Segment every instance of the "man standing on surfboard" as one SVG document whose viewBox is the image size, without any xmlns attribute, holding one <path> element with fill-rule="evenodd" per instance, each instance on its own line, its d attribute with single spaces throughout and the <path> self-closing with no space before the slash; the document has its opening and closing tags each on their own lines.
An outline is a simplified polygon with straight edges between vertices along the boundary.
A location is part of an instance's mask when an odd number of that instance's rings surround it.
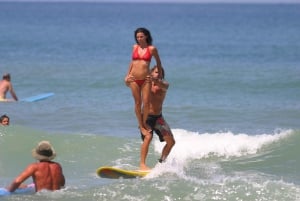
<svg viewBox="0 0 300 201">
<path fill-rule="evenodd" d="M 9 73 L 7 73 L 3 75 L 3 79 L 0 82 L 0 101 L 18 101 L 18 99 L 15 92 L 14 91 L 11 81 L 11 78 Z M 14 98 L 12 99 L 8 99 L 7 100 L 6 95 L 8 91 L 10 92 L 12 97 Z"/>
<path fill-rule="evenodd" d="M 30 164 L 18 177 L 16 177 L 9 187 L 6 189 L 10 192 L 14 192 L 25 180 L 31 176 L 35 185 L 36 192 L 40 191 L 44 189 L 52 191 L 61 189 L 65 184 L 65 178 L 63 174 L 61 164 L 51 161 L 51 160 L 55 158 L 56 154 L 50 142 L 46 141 L 41 141 L 36 148 L 32 150 L 32 156 L 40 162 Z"/>
<path fill-rule="evenodd" d="M 169 126 L 165 120 L 162 115 L 162 107 L 169 85 L 169 83 L 164 79 L 165 73 L 164 75 L 164 70 L 161 66 L 161 74 L 157 66 L 154 66 L 151 70 L 151 75 L 152 81 L 151 85 L 150 104 L 148 117 L 146 122 L 150 127 L 152 131 L 149 134 L 145 135 L 142 132 L 141 135 L 143 142 L 141 146 L 140 159 L 140 170 L 147 170 L 151 169 L 146 165 L 146 159 L 150 143 L 153 137 L 153 130 L 158 135 L 161 142 L 165 141 L 166 143 L 162 151 L 161 158 L 160 156 L 159 162 L 165 161 L 175 143 L 173 135 Z M 125 82 L 130 82 L 133 81 L 129 79 Z"/>
</svg>

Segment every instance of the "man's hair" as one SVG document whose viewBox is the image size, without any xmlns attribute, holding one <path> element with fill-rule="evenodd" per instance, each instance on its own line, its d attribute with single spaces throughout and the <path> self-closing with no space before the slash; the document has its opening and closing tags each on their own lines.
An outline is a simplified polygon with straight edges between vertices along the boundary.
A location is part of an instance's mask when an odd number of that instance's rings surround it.
<svg viewBox="0 0 300 201">
<path fill-rule="evenodd" d="M 161 67 L 161 76 L 163 80 L 165 77 L 165 72 L 163 67 Z M 150 71 L 151 73 L 158 67 L 156 65 L 152 67 Z"/>
<path fill-rule="evenodd" d="M 3 79 L 6 80 L 10 80 L 10 78 L 11 78 L 9 73 L 7 73 L 3 75 Z"/>
</svg>

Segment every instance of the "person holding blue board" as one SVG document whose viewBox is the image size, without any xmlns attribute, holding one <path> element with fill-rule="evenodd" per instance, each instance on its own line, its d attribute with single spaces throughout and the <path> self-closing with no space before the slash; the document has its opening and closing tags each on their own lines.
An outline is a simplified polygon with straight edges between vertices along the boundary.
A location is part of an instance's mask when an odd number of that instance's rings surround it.
<svg viewBox="0 0 300 201">
<path fill-rule="evenodd" d="M 11 81 L 11 77 L 9 73 L 5 73 L 3 76 L 3 78 L 0 82 L 0 101 L 5 101 L 3 102 L 12 101 L 18 101 L 18 98 L 13 88 Z M 9 91 L 13 99 L 10 99 L 6 98 L 7 91 L 8 93 Z"/>
<path fill-rule="evenodd" d="M 64 187 L 65 183 L 65 178 L 63 174 L 62 168 L 60 164 L 52 161 L 55 158 L 56 154 L 50 142 L 46 141 L 39 142 L 37 147 L 32 150 L 32 155 L 38 162 L 30 164 L 27 167 L 20 175 L 16 177 L 13 181 L 7 188 L 7 192 L 13 192 L 19 188 L 24 181 L 32 176 L 36 192 L 43 190 L 43 189 L 52 191 L 60 189 Z"/>
</svg>

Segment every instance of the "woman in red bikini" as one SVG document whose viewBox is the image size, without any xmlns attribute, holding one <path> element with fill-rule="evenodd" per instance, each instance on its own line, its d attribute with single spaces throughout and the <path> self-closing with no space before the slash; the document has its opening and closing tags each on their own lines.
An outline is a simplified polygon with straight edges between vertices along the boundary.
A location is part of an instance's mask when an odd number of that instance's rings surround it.
<svg viewBox="0 0 300 201">
<path fill-rule="evenodd" d="M 156 61 L 156 65 L 161 72 L 161 63 L 157 48 L 152 45 L 152 39 L 150 31 L 145 28 L 139 28 L 135 30 L 134 35 L 136 43 L 133 47 L 132 56 L 132 60 L 129 65 L 129 69 L 127 74 L 125 78 L 125 82 L 127 86 L 131 88 L 132 94 L 135 104 L 135 112 L 139 127 L 143 135 L 150 135 L 151 128 L 147 126 L 146 121 L 148 115 L 151 84 L 150 73 L 150 66 L 152 55 Z"/>
</svg>

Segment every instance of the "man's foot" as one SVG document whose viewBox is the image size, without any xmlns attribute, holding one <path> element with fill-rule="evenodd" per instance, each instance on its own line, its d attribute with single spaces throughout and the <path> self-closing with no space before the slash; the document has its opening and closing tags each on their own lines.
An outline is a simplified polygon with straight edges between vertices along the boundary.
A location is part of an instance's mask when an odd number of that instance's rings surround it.
<svg viewBox="0 0 300 201">
<path fill-rule="evenodd" d="M 159 161 L 157 162 L 161 163 L 166 162 L 166 158 L 163 157 L 157 160 Z"/>
</svg>

